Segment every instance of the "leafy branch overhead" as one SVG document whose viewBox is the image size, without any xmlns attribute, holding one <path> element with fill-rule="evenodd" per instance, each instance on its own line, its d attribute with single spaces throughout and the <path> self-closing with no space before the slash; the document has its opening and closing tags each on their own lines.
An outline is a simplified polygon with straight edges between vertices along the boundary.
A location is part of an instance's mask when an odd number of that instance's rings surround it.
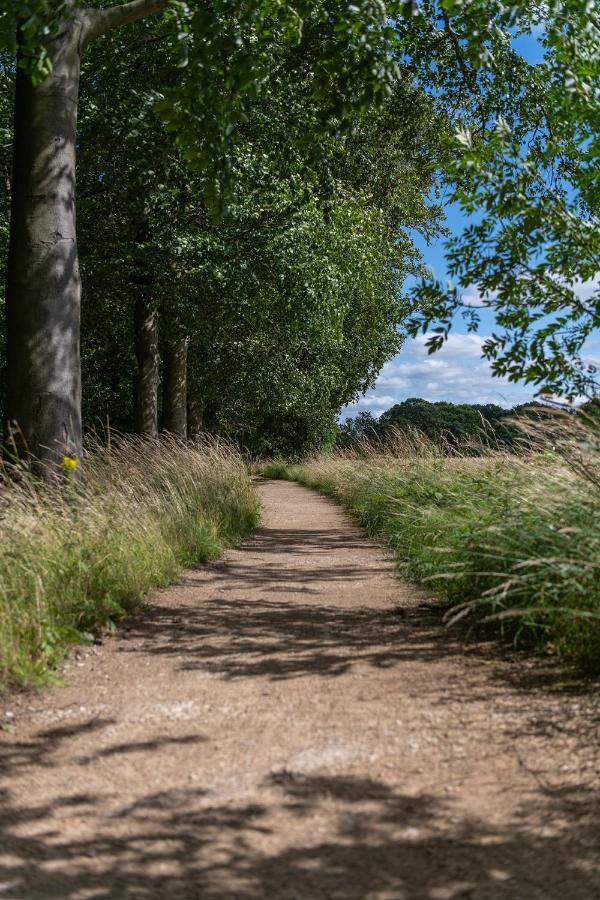
<svg viewBox="0 0 600 900">
<path fill-rule="evenodd" d="M 515 56 L 510 66 L 500 66 L 497 59 L 472 62 L 476 86 L 490 79 L 490 72 L 504 92 L 498 91 L 495 101 L 482 115 L 479 123 L 458 116 L 451 160 L 446 175 L 450 188 L 448 197 L 472 218 L 470 224 L 446 245 L 451 284 L 424 279 L 413 295 L 412 333 L 430 331 L 429 346 L 432 353 L 441 347 L 458 313 L 473 331 L 479 327 L 482 308 L 493 311 L 497 327 L 482 346 L 495 374 L 535 385 L 539 390 L 571 398 L 595 395 L 598 389 L 597 365 L 587 357 L 586 343 L 600 324 L 600 195 L 598 179 L 600 148 L 600 23 L 595 3 L 569 2 L 545 6 L 543 19 L 524 4 L 514 6 L 515 34 L 536 29 L 543 59 L 534 66 Z M 469 47 L 470 34 L 458 46 Z"/>
</svg>

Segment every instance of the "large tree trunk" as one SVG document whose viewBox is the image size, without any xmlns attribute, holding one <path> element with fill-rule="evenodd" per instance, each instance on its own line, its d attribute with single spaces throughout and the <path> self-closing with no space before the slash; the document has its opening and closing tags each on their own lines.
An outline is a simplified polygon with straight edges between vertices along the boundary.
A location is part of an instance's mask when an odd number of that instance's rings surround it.
<svg viewBox="0 0 600 900">
<path fill-rule="evenodd" d="M 154 302 L 142 293 L 137 295 L 134 310 L 134 334 L 137 369 L 134 381 L 134 399 L 135 429 L 138 434 L 146 435 L 154 438 L 158 436 L 158 397 L 159 375 L 158 342 L 158 312 Z"/>
<path fill-rule="evenodd" d="M 20 454 L 32 454 L 47 468 L 57 468 L 64 455 L 78 456 L 81 451 L 81 387 L 79 341 L 80 307 L 80 283 L 75 226 L 75 140 L 80 68 L 80 21 L 73 18 L 47 46 L 54 70 L 41 85 L 33 86 L 27 73 L 17 68 L 11 218 L 6 293 L 7 377 L 7 432 Z"/>
<path fill-rule="evenodd" d="M 6 436 L 18 453 L 38 460 L 37 466 L 45 473 L 57 470 L 65 455 L 77 457 L 81 453 L 80 284 L 75 223 L 75 149 L 81 54 L 90 41 L 111 29 L 164 10 L 169 0 L 138 0 L 101 10 L 78 8 L 75 0 L 64 0 L 65 17 L 57 25 L 57 34 L 48 39 L 45 45 L 53 70 L 41 84 L 34 86 L 28 73 L 17 67 L 15 109 L 11 216 L 6 292 L 7 380 Z"/>
<path fill-rule="evenodd" d="M 195 398 L 188 400 L 187 412 L 188 426 L 187 432 L 189 441 L 193 441 L 198 439 L 204 430 L 204 422 L 205 400 Z"/>
<path fill-rule="evenodd" d="M 187 338 L 178 339 L 165 341 L 163 353 L 163 430 L 184 440 L 187 438 L 187 362 L 188 342 Z"/>
</svg>

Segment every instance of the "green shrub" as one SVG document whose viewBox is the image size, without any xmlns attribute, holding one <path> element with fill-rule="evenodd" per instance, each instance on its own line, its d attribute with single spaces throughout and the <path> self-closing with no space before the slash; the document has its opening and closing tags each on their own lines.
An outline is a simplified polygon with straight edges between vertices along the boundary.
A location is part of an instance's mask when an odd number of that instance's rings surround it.
<svg viewBox="0 0 600 900">
<path fill-rule="evenodd" d="M 264 464 L 260 468 L 261 473 L 264 477 L 273 479 L 286 480 L 288 477 L 289 467 L 284 461 L 273 461 Z"/>
</svg>

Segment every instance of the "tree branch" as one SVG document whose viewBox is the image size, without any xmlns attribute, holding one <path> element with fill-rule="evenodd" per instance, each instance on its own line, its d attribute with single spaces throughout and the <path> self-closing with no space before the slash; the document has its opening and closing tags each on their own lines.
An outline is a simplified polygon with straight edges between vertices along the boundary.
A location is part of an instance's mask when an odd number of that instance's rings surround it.
<svg viewBox="0 0 600 900">
<path fill-rule="evenodd" d="M 85 21 L 82 44 L 84 48 L 93 40 L 111 30 L 134 22 L 142 18 L 160 13 L 167 8 L 169 0 L 130 0 L 130 2 L 100 10 L 88 9 L 85 13 Z"/>
</svg>

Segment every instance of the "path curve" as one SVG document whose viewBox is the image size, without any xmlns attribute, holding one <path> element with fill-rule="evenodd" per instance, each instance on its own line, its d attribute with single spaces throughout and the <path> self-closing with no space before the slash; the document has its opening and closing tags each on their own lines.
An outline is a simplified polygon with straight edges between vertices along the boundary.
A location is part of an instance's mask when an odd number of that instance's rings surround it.
<svg viewBox="0 0 600 900">
<path fill-rule="evenodd" d="M 597 696 L 536 682 L 541 664 L 502 660 L 496 644 L 463 644 L 457 634 L 442 629 L 425 596 L 395 577 L 384 550 L 369 541 L 336 505 L 294 484 L 264 481 L 259 488 L 264 506 L 263 527 L 249 542 L 217 563 L 186 574 L 180 585 L 157 594 L 151 610 L 108 641 L 73 658 L 64 672 L 69 685 L 0 704 L 0 718 L 15 728 L 0 734 L 0 897 L 22 900 L 129 898 L 133 900 L 364 900 L 466 900 L 593 900 L 600 897 L 600 812 Z"/>
</svg>

